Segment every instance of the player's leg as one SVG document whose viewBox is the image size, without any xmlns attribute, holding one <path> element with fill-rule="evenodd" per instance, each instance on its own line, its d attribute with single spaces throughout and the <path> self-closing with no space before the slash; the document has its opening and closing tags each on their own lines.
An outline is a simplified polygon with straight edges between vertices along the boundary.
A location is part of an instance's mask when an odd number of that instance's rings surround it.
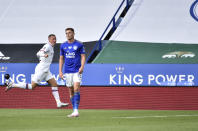
<svg viewBox="0 0 198 131">
<path fill-rule="evenodd" d="M 6 87 L 5 91 L 7 91 L 11 89 L 12 88 L 16 88 L 29 89 L 31 90 L 38 86 L 38 85 L 36 82 L 32 81 L 30 85 L 30 83 L 14 83 L 8 80 L 6 80 L 6 83 L 5 83 L 7 87 Z"/>
<path fill-rule="evenodd" d="M 66 116 L 69 117 L 76 117 L 80 115 L 75 113 L 75 108 L 74 103 L 75 105 L 74 101 L 75 103 L 74 98 L 74 87 L 72 86 L 67 86 L 69 90 L 70 98 L 71 104 L 72 102 L 73 112 L 70 114 Z"/>
<path fill-rule="evenodd" d="M 4 90 L 7 91 L 14 87 L 15 88 L 30 89 L 34 89 L 38 84 L 39 83 L 43 80 L 46 74 L 46 72 L 44 72 L 42 68 L 41 69 L 39 65 L 37 65 L 35 69 L 35 73 L 33 77 L 33 79 L 31 83 L 32 84 L 24 83 L 14 83 L 9 81 L 9 79 L 7 79 L 5 84 L 7 85 L 6 89 Z"/>
<path fill-rule="evenodd" d="M 74 95 L 74 90 L 73 86 L 68 88 L 69 90 L 69 94 L 71 99 Z"/>
<path fill-rule="evenodd" d="M 73 83 L 73 89 L 70 91 L 74 94 L 71 95 L 73 99 L 73 110 L 74 110 L 72 114 L 67 117 L 78 117 L 79 115 L 78 109 L 80 102 L 80 86 L 82 75 L 78 73 L 74 73 L 73 76 L 73 81 L 74 85 Z"/>
<path fill-rule="evenodd" d="M 73 86 L 68 88 L 70 97 L 70 101 L 72 105 L 73 108 L 74 106 L 74 98 L 73 100 L 74 96 L 73 98 L 74 94 Z"/>
<path fill-rule="evenodd" d="M 16 83 L 18 84 L 13 83 L 12 87 L 17 88 L 28 89 L 32 90 L 36 88 L 38 85 L 36 82 L 32 81 L 30 85 L 30 83 Z"/>
<path fill-rule="evenodd" d="M 66 86 L 67 86 L 69 90 L 70 100 L 72 104 L 73 109 L 74 111 L 74 94 L 73 81 L 73 73 L 67 73 L 63 75 L 65 76 L 64 77 L 66 80 Z M 74 112 L 73 112 L 69 115 L 67 116 L 69 117 L 74 117 Z"/>
<path fill-rule="evenodd" d="M 74 93 L 73 97 L 74 101 L 74 106 L 73 104 L 74 108 L 73 107 L 74 110 L 74 114 L 78 114 L 77 115 L 79 114 L 78 109 L 80 102 L 80 82 L 74 82 Z"/>
<path fill-rule="evenodd" d="M 56 102 L 58 108 L 67 106 L 70 104 L 68 103 L 64 103 L 60 101 L 60 98 L 58 90 L 58 86 L 56 81 L 50 72 L 49 71 L 46 77 L 46 81 L 51 85 L 52 92 L 52 96 L 53 95 Z"/>
</svg>

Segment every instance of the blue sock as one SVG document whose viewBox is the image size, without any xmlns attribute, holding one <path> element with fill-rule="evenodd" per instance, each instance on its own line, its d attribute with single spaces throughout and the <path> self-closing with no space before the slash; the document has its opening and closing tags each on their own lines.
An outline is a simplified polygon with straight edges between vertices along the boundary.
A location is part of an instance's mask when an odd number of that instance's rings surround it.
<svg viewBox="0 0 198 131">
<path fill-rule="evenodd" d="M 73 110 L 74 108 L 74 97 L 73 95 L 70 99 L 70 100 L 72 104 Z"/>
<path fill-rule="evenodd" d="M 74 95 L 74 103 L 73 107 L 74 111 L 76 108 L 78 110 L 79 105 L 80 101 L 80 92 L 75 92 Z"/>
</svg>

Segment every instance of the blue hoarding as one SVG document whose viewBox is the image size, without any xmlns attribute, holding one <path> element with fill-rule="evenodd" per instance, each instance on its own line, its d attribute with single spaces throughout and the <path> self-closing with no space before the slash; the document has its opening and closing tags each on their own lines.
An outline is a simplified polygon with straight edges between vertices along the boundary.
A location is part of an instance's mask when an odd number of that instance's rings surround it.
<svg viewBox="0 0 198 131">
<path fill-rule="evenodd" d="M 198 73 L 197 68 L 198 70 L 198 64 L 86 64 L 83 75 L 82 85 L 99 86 L 198 86 Z M 26 82 L 30 83 L 33 75 L 36 64 L 32 63 L 33 64 L 27 63 L 0 63 L 0 84 L 3 85 L 5 80 L 4 79 L 4 74 L 8 73 L 11 74 L 11 79 L 15 82 Z M 58 80 L 58 63 L 55 63 L 50 66 L 51 71 L 54 75 L 55 79 Z M 41 85 L 46 84 L 45 82 L 42 82 Z"/>
</svg>

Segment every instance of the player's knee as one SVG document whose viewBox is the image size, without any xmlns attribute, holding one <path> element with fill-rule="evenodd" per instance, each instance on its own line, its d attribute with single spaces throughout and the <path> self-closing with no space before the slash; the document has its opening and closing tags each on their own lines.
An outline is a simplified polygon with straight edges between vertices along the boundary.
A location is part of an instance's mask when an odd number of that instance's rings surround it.
<svg viewBox="0 0 198 131">
<path fill-rule="evenodd" d="M 79 92 L 80 88 L 80 83 L 75 83 L 74 86 L 74 92 Z"/>
<path fill-rule="evenodd" d="M 58 87 L 58 85 L 55 80 L 54 78 L 47 81 L 52 87 Z"/>
<path fill-rule="evenodd" d="M 71 99 L 74 95 L 74 92 L 73 87 L 69 87 L 71 88 L 67 88 L 69 89 L 69 94 Z"/>
<path fill-rule="evenodd" d="M 32 90 L 34 90 L 37 86 L 38 85 L 32 85 Z"/>
<path fill-rule="evenodd" d="M 54 81 L 50 82 L 47 82 L 53 87 L 58 87 L 58 84 Z"/>
<path fill-rule="evenodd" d="M 37 83 L 33 82 L 31 83 L 32 89 L 33 90 L 37 87 Z"/>
<path fill-rule="evenodd" d="M 50 83 L 51 87 L 58 87 L 58 85 L 56 84 L 51 84 Z"/>
<path fill-rule="evenodd" d="M 74 88 L 74 92 L 79 92 L 79 88 Z"/>
<path fill-rule="evenodd" d="M 72 91 L 71 94 L 72 98 L 74 95 L 74 91 Z"/>
</svg>

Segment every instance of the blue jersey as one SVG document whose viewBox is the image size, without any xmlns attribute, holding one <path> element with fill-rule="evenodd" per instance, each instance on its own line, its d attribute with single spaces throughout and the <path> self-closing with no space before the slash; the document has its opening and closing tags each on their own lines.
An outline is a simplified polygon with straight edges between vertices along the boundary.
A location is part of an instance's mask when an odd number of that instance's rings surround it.
<svg viewBox="0 0 198 131">
<path fill-rule="evenodd" d="M 76 40 L 72 43 L 68 43 L 67 41 L 62 44 L 61 43 L 60 50 L 60 56 L 64 56 L 65 60 L 64 67 L 64 73 L 74 73 L 78 72 L 80 67 L 81 67 L 81 54 L 85 54 L 85 50 L 83 44 L 80 42 Z"/>
</svg>

